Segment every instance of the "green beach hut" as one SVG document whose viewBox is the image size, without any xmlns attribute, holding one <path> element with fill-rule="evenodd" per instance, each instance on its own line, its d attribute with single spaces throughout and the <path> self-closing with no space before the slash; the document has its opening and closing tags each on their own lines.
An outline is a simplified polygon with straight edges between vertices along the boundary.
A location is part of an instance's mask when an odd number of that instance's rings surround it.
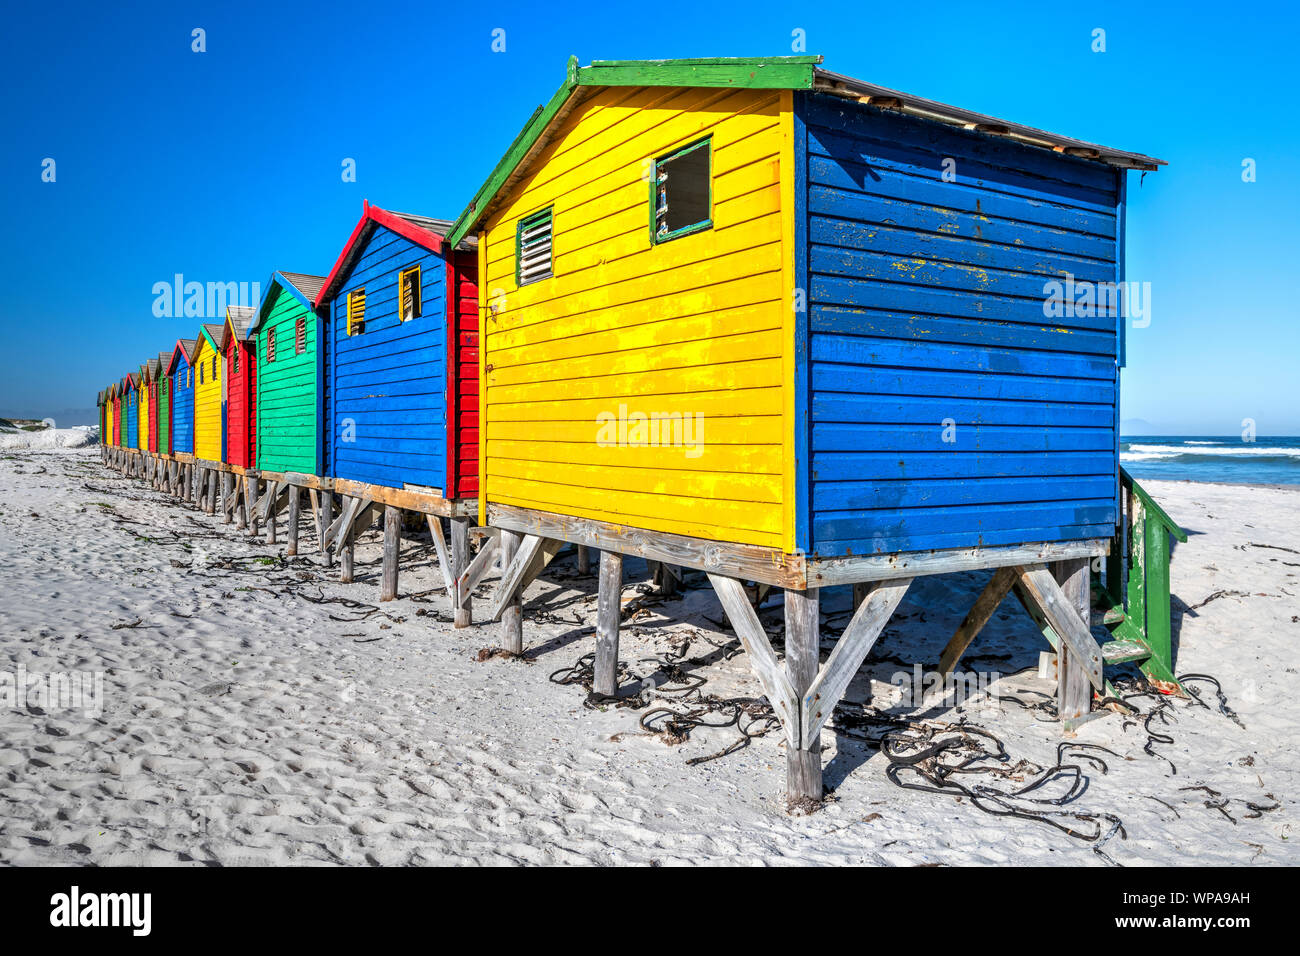
<svg viewBox="0 0 1300 956">
<path fill-rule="evenodd" d="M 320 416 L 323 356 L 319 318 L 312 304 L 325 282 L 324 277 L 277 271 L 272 275 L 247 335 L 256 339 L 258 378 L 258 399 L 256 408 L 257 466 L 261 471 L 320 475 L 322 459 Z"/>
</svg>

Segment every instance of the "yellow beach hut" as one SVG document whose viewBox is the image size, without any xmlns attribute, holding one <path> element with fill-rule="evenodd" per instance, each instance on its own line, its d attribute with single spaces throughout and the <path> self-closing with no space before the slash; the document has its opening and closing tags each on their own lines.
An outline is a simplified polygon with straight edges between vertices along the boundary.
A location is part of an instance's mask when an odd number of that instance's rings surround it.
<svg viewBox="0 0 1300 956">
<path fill-rule="evenodd" d="M 194 456 L 198 461 L 223 462 L 224 427 L 223 390 L 222 386 L 223 362 L 219 344 L 223 335 L 222 323 L 204 323 L 200 329 L 193 362 L 194 378 Z"/>
</svg>

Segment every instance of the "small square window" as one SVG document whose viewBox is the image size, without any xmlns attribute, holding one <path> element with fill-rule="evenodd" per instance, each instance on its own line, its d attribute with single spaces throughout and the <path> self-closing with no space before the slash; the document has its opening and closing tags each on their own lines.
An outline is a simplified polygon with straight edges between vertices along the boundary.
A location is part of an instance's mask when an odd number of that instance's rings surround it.
<svg viewBox="0 0 1300 956">
<path fill-rule="evenodd" d="M 219 373 L 218 356 L 214 355 L 212 359 L 212 376 L 216 381 L 219 377 Z"/>
<path fill-rule="evenodd" d="M 295 354 L 303 354 L 305 350 L 306 324 L 303 318 L 296 319 L 295 332 Z"/>
<path fill-rule="evenodd" d="M 199 384 L 204 384 L 204 368 L 201 364 L 199 367 Z"/>
<path fill-rule="evenodd" d="M 651 227 L 654 242 L 663 242 L 699 231 L 711 228 L 711 140 L 706 138 L 656 160 L 652 176 L 651 211 Z"/>
<path fill-rule="evenodd" d="M 554 276 L 552 245 L 553 234 L 552 209 L 549 208 L 520 219 L 517 226 L 516 281 L 519 286 Z"/>
<path fill-rule="evenodd" d="M 365 289 L 361 288 L 348 293 L 346 303 L 346 319 L 347 325 L 346 330 L 348 336 L 365 333 Z"/>
<path fill-rule="evenodd" d="M 406 321 L 422 316 L 422 310 L 421 267 L 417 265 L 403 270 L 399 274 L 399 321 Z"/>
</svg>

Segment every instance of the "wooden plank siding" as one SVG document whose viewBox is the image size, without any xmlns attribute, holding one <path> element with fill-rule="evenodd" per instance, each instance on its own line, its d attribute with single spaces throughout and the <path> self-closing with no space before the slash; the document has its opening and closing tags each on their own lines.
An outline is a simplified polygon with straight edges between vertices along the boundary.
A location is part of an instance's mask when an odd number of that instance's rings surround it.
<svg viewBox="0 0 1300 956">
<path fill-rule="evenodd" d="M 138 388 L 133 376 L 128 376 L 125 386 L 125 403 L 126 433 L 123 446 L 127 448 L 139 448 L 138 435 L 139 413 L 138 406 Z"/>
<path fill-rule="evenodd" d="M 139 442 L 138 446 L 141 450 L 152 451 L 151 410 L 151 385 L 146 375 L 142 373 L 138 394 L 138 416 Z"/>
<path fill-rule="evenodd" d="M 477 252 L 455 252 L 448 264 L 449 311 L 451 315 L 448 360 L 450 383 L 448 389 L 447 420 L 453 424 L 452 439 L 448 446 L 446 498 L 473 497 L 478 493 L 479 439 L 479 352 L 478 271 Z"/>
<path fill-rule="evenodd" d="M 480 500 L 715 540 L 780 547 L 785 540 L 789 505 L 783 493 L 786 452 L 787 347 L 781 200 L 782 130 L 778 90 L 635 88 L 600 88 L 573 109 L 480 231 L 482 391 Z M 655 158 L 707 136 L 711 137 L 712 228 L 669 241 L 652 244 L 649 167 Z M 610 446 L 598 442 L 599 417 L 622 412 L 703 416 L 697 455 L 678 445 Z M 519 287 L 515 281 L 516 227 L 521 217 L 553 207 L 553 277 Z"/>
<path fill-rule="evenodd" d="M 223 460 L 224 436 L 222 375 L 223 365 L 220 354 L 206 334 L 200 332 L 194 358 L 194 456 L 199 459 L 218 462 Z"/>
<path fill-rule="evenodd" d="M 1051 279 L 1107 283 L 1117 281 L 1118 172 L 1110 167 L 823 95 L 796 93 L 794 107 L 806 141 L 805 178 L 799 193 L 809 295 L 808 338 L 809 549 L 820 557 L 1107 537 L 1117 517 L 1117 319 L 1113 311 L 1090 317 L 1045 318 L 1045 284 Z M 942 179 L 945 158 L 955 160 L 955 182 Z M 956 428 L 945 439 L 945 419 Z"/>
<path fill-rule="evenodd" d="M 167 455 L 172 454 L 171 443 L 171 393 L 170 380 L 164 371 L 160 371 L 154 386 L 156 394 L 156 450 L 158 454 Z"/>
<path fill-rule="evenodd" d="M 280 473 L 291 472 L 313 475 L 322 474 L 319 456 L 319 391 L 318 348 L 320 337 L 320 320 L 302 302 L 277 283 L 273 283 L 261 308 L 264 317 L 256 328 L 256 347 L 258 359 L 256 460 L 258 469 Z M 304 322 L 304 347 L 301 353 L 296 352 L 296 327 L 299 320 Z M 275 357 L 270 361 L 267 350 L 268 339 L 273 333 L 275 340 Z"/>
<path fill-rule="evenodd" d="M 252 343 L 231 333 L 228 319 L 224 358 L 226 387 L 226 451 L 224 461 L 243 468 L 253 467 L 256 461 L 256 446 L 257 358 Z"/>
<path fill-rule="evenodd" d="M 195 401 L 194 372 L 182 349 L 178 347 L 173 356 L 170 375 L 172 400 L 172 454 L 194 454 L 194 411 Z"/>
<path fill-rule="evenodd" d="M 328 476 L 396 488 L 409 484 L 443 489 L 446 473 L 446 263 L 438 255 L 383 226 L 374 225 L 354 266 L 343 277 L 328 303 L 329 324 L 326 353 L 325 422 L 326 471 Z M 417 264 L 421 269 L 423 315 L 404 322 L 398 320 L 398 272 Z M 347 335 L 347 294 L 357 288 L 365 288 L 365 329 L 360 334 Z"/>
</svg>

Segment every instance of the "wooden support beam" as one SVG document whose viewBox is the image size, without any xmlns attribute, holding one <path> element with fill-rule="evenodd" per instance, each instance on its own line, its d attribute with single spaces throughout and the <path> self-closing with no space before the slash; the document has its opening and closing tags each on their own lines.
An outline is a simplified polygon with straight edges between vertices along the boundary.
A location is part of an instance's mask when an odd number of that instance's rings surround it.
<svg viewBox="0 0 1300 956">
<path fill-rule="evenodd" d="M 1081 659 L 1070 642 L 1065 642 L 1058 651 L 1057 666 L 1058 679 L 1057 698 L 1058 717 L 1066 723 L 1077 720 L 1091 710 L 1091 692 L 1085 659 Z M 1060 585 L 1062 594 L 1090 636 L 1091 603 L 1089 563 L 1087 559 L 1073 559 L 1056 563 L 1051 570 L 1055 580 Z"/>
<path fill-rule="evenodd" d="M 1041 565 L 1030 565 L 1019 568 L 1019 577 L 1025 598 L 1038 607 L 1047 623 L 1059 638 L 1058 655 L 1064 651 L 1072 652 L 1087 674 L 1089 682 L 1100 691 L 1104 690 L 1101 650 L 1091 635 L 1087 614 L 1081 618 L 1074 600 L 1066 597 L 1051 571 Z M 1075 563 L 1081 563 L 1086 574 L 1087 560 L 1074 558 Z"/>
<path fill-rule="evenodd" d="M 246 505 L 248 512 L 248 532 L 255 537 L 259 532 L 260 518 L 259 498 L 260 490 L 260 478 L 255 474 L 244 476 L 247 483 L 246 498 Z"/>
<path fill-rule="evenodd" d="M 585 575 L 590 573 L 590 566 L 589 547 L 580 544 L 576 546 L 577 550 L 577 569 L 579 574 Z"/>
<path fill-rule="evenodd" d="M 263 505 L 266 524 L 266 543 L 274 546 L 277 542 L 277 513 L 279 505 L 279 495 L 287 486 L 274 481 L 267 481 L 268 492 Z"/>
<path fill-rule="evenodd" d="M 287 526 L 288 540 L 286 550 L 286 555 L 295 556 L 298 552 L 298 547 L 301 500 L 301 489 L 296 486 L 290 486 L 288 492 L 288 507 Z"/>
<path fill-rule="evenodd" d="M 205 512 L 209 514 L 215 514 L 217 504 L 218 490 L 218 472 L 214 469 L 207 469 L 208 479 L 208 496 L 205 508 Z"/>
<path fill-rule="evenodd" d="M 503 570 L 500 582 L 489 607 L 488 618 L 493 621 L 499 621 L 505 608 L 527 585 L 533 576 L 563 547 L 564 542 L 532 535 L 525 535 L 512 560 Z"/>
<path fill-rule="evenodd" d="M 735 632 L 746 652 L 748 661 L 782 725 L 789 746 L 798 748 L 800 740 L 800 710 L 799 699 L 784 669 L 780 666 L 756 612 L 745 595 L 743 587 L 737 579 L 709 572 L 708 576 Z"/>
<path fill-rule="evenodd" d="M 469 531 L 470 519 L 466 517 L 452 517 L 450 521 L 451 527 L 450 549 L 451 553 L 451 568 L 454 579 L 459 580 L 469 564 Z M 472 622 L 472 602 L 469 595 L 453 595 L 453 628 L 467 628 Z M 499 620 L 499 612 L 493 619 Z"/>
<path fill-rule="evenodd" d="M 329 541 L 327 535 L 327 529 L 332 525 L 333 515 L 334 496 L 332 492 L 325 492 L 321 495 L 320 512 L 318 520 L 318 549 L 323 555 L 323 563 L 328 567 L 332 565 L 334 556 L 328 547 Z"/>
<path fill-rule="evenodd" d="M 514 597 L 506 603 L 501 616 L 501 646 L 507 652 L 516 655 L 523 654 L 522 609 L 522 597 L 517 592 Z M 496 539 L 484 542 L 480 549 L 479 559 L 486 553 L 491 554 L 499 549 L 502 566 L 508 568 L 514 558 L 520 544 L 521 536 L 514 532 L 502 531 L 499 536 L 499 545 Z"/>
<path fill-rule="evenodd" d="M 308 490 L 309 500 L 309 506 L 318 544 L 323 535 L 324 527 L 322 519 L 323 517 L 321 509 L 321 493 L 317 488 L 312 488 Z"/>
<path fill-rule="evenodd" d="M 887 624 L 910 585 L 912 578 L 879 583 L 859 606 L 829 657 L 826 664 L 807 685 L 801 703 L 801 730 L 805 749 L 820 739 L 821 730 Z M 787 634 L 787 654 L 790 640 Z"/>
<path fill-rule="evenodd" d="M 939 671 L 945 678 L 951 673 L 957 662 L 981 630 L 987 623 L 1019 577 L 1018 569 L 1014 568 L 999 568 L 993 575 L 945 648 L 940 658 Z"/>
<path fill-rule="evenodd" d="M 454 580 L 451 593 L 453 597 L 454 607 L 467 607 L 473 591 L 492 568 L 495 556 L 500 546 L 497 535 L 483 540 L 477 554 L 459 577 Z M 518 542 L 517 534 L 514 540 Z"/>
<path fill-rule="evenodd" d="M 394 506 L 389 505 L 384 508 L 384 536 L 380 596 L 379 601 L 384 602 L 395 600 L 398 592 L 398 572 L 400 549 L 402 512 Z"/>
<path fill-rule="evenodd" d="M 429 514 L 425 516 L 430 532 L 431 537 L 437 556 L 446 591 L 449 597 L 455 602 L 456 596 L 456 581 L 452 574 L 451 565 L 441 517 Z"/>
<path fill-rule="evenodd" d="M 597 625 L 593 688 L 596 694 L 611 696 L 617 692 L 617 661 L 619 648 L 620 604 L 622 581 L 622 555 L 616 552 L 600 551 Z"/>
<path fill-rule="evenodd" d="M 816 680 L 820 663 L 819 589 L 800 591 L 786 589 L 784 593 L 785 627 L 785 670 L 795 696 L 809 695 Z M 820 734 L 803 725 L 800 716 L 799 742 L 787 745 L 787 797 L 789 801 L 809 800 L 820 801 L 823 795 Z M 828 714 L 832 705 L 822 707 Z"/>
</svg>

